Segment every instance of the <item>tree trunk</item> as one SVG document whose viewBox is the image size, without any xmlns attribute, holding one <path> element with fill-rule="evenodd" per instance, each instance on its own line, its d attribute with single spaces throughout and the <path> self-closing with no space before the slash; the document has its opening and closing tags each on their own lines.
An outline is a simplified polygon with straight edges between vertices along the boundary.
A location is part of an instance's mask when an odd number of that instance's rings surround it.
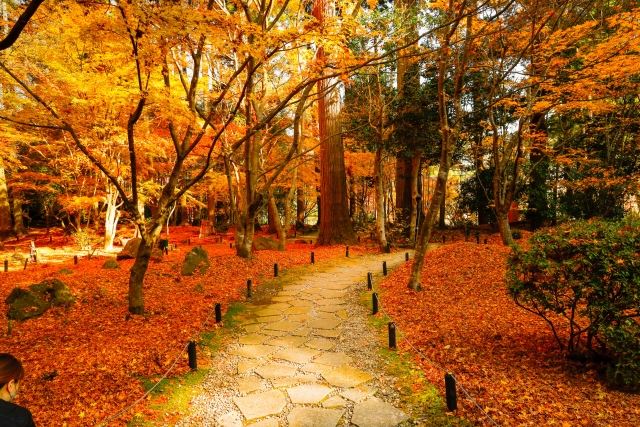
<svg viewBox="0 0 640 427">
<path fill-rule="evenodd" d="M 376 208 L 376 228 L 378 241 L 380 249 L 383 253 L 387 248 L 386 228 L 385 224 L 386 222 L 385 201 L 384 183 L 383 168 L 383 150 L 382 146 L 379 146 L 376 151 L 375 155 L 374 172 L 375 188 Z"/>
<path fill-rule="evenodd" d="M 8 191 L 4 166 L 0 158 L 0 239 L 8 238 L 12 231 L 12 224 L 10 202 L 9 203 Z"/>
<path fill-rule="evenodd" d="M 278 238 L 278 250 L 283 251 L 285 250 L 286 242 L 286 232 L 281 222 L 280 217 L 275 199 L 272 193 L 269 193 L 268 208 L 269 213 L 273 218 L 274 227 Z"/>
<path fill-rule="evenodd" d="M 446 215 L 446 187 L 445 187 L 442 194 L 440 203 L 439 212 L 439 227 L 441 230 L 445 229 L 446 225 L 445 219 Z"/>
<path fill-rule="evenodd" d="M 413 186 L 412 179 L 412 158 L 402 156 L 397 158 L 396 163 L 395 177 L 396 183 L 395 205 L 396 207 L 398 220 L 405 223 L 405 225 L 409 223 L 412 216 L 412 190 Z"/>
<path fill-rule="evenodd" d="M 13 225 L 13 229 L 14 233 L 18 238 L 26 234 L 26 233 L 23 221 L 22 200 L 19 196 L 13 193 L 11 198 L 12 202 Z"/>
<path fill-rule="evenodd" d="M 303 185 L 298 185 L 296 192 L 296 228 L 304 228 L 305 223 L 306 205 L 304 190 Z"/>
<path fill-rule="evenodd" d="M 355 241 L 355 236 L 349 216 L 347 187 L 343 144 L 340 119 L 341 105 L 340 94 L 337 85 L 337 78 L 319 80 L 317 85 L 319 97 L 318 102 L 318 113 L 320 148 L 320 229 L 317 244 L 326 245 L 351 243 Z M 323 26 L 325 17 L 335 16 L 335 6 L 333 2 L 326 0 L 316 0 L 313 10 L 313 14 Z M 326 61 L 326 53 L 321 46 L 317 55 L 318 60 L 321 64 Z"/>
<path fill-rule="evenodd" d="M 104 250 L 109 251 L 113 250 L 113 244 L 115 237 L 118 223 L 120 216 L 120 212 L 117 205 L 118 193 L 110 185 L 106 193 L 105 202 L 106 206 L 105 219 Z"/>
<path fill-rule="evenodd" d="M 508 211 L 506 212 L 496 212 L 497 222 L 503 244 L 511 247 L 514 243 L 508 218 Z"/>
<path fill-rule="evenodd" d="M 275 199 L 272 194 L 270 194 L 268 202 L 267 217 L 268 221 L 267 232 L 269 234 L 276 234 L 278 231 L 278 226 L 275 224 L 280 221 L 277 217 L 277 208 L 274 210 L 271 209 L 271 199 L 273 199 L 273 203 L 276 204 Z"/>
<path fill-rule="evenodd" d="M 419 206 L 418 205 L 419 200 L 418 185 L 418 177 L 420 169 L 421 156 L 417 153 L 412 160 L 411 167 L 411 209 L 409 219 L 409 237 L 411 241 L 415 241 L 416 235 L 416 226 Z"/>
<path fill-rule="evenodd" d="M 129 287 L 129 312 L 133 314 L 144 314 L 144 306 L 143 289 L 144 279 L 149 263 L 152 251 L 161 232 L 163 220 L 159 220 L 148 233 L 142 233 L 140 245 L 133 265 L 130 270 Z"/>
</svg>

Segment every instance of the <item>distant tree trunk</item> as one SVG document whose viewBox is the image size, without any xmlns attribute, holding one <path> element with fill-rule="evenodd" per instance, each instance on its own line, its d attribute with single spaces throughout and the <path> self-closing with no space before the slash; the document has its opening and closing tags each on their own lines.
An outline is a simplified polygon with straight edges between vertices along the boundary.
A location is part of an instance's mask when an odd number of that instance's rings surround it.
<svg viewBox="0 0 640 427">
<path fill-rule="evenodd" d="M 441 230 L 445 229 L 446 225 L 446 187 L 445 187 L 441 197 L 440 205 L 439 210 L 439 227 Z"/>
<path fill-rule="evenodd" d="M 412 181 L 413 171 L 413 162 L 412 158 L 401 156 L 396 159 L 395 181 L 396 179 L 396 191 L 395 204 L 399 221 L 405 221 L 405 225 L 409 223 L 412 215 L 412 191 L 413 185 Z"/>
<path fill-rule="evenodd" d="M 296 228 L 304 228 L 305 223 L 306 207 L 306 203 L 303 185 L 299 184 L 296 191 Z"/>
<path fill-rule="evenodd" d="M 376 228 L 378 241 L 380 249 L 383 253 L 387 249 L 386 226 L 385 197 L 383 167 L 383 149 L 381 145 L 377 149 L 375 154 L 374 171 L 375 190 L 376 208 Z"/>
<path fill-rule="evenodd" d="M 105 215 L 104 251 L 109 251 L 113 250 L 113 245 L 116 234 L 117 226 L 120 216 L 119 207 L 117 203 L 119 195 L 112 185 L 108 184 L 105 199 L 106 210 Z"/>
<path fill-rule="evenodd" d="M 529 132 L 532 140 L 529 157 L 531 167 L 528 191 L 528 208 L 526 216 L 534 230 L 543 226 L 545 221 L 549 219 L 549 203 L 548 199 L 549 189 L 549 183 L 548 179 L 550 167 L 549 158 L 546 152 L 546 144 L 547 140 L 546 135 L 547 130 L 545 114 L 541 113 L 532 114 Z"/>
<path fill-rule="evenodd" d="M 23 217 L 22 200 L 14 191 L 11 198 L 12 205 L 13 223 L 13 229 L 14 233 L 18 238 L 26 234 L 26 233 L 23 221 Z"/>
<path fill-rule="evenodd" d="M 267 209 L 267 230 L 268 234 L 277 234 L 277 227 L 276 223 L 280 221 L 277 217 L 277 208 L 275 211 L 270 208 L 271 200 L 273 198 L 274 205 L 276 202 L 272 192 L 270 192 Z"/>
<path fill-rule="evenodd" d="M 318 82 L 318 113 L 320 148 L 320 206 L 320 229 L 317 244 L 324 245 L 351 243 L 355 241 L 355 236 L 349 215 L 347 187 L 340 117 L 341 103 L 339 91 L 335 84 L 337 79 L 325 79 Z M 324 18 L 336 14 L 333 2 L 325 0 L 316 0 L 312 14 L 323 24 Z M 316 57 L 321 62 L 326 61 L 326 54 L 321 46 Z"/>
<path fill-rule="evenodd" d="M 410 182 L 411 186 L 411 209 L 409 219 L 409 237 L 411 241 L 415 241 L 416 235 L 416 225 L 419 206 L 418 205 L 419 196 L 418 189 L 418 177 L 420 169 L 421 156 L 417 153 L 412 160 L 411 167 L 411 178 Z"/>
<path fill-rule="evenodd" d="M 186 196 L 184 196 L 179 199 L 179 205 L 177 225 L 182 225 L 180 226 L 188 225 L 189 223 L 189 217 Z"/>
<path fill-rule="evenodd" d="M 207 199 L 207 219 L 209 223 L 208 229 L 205 230 L 205 235 L 207 236 L 215 233 L 216 215 L 218 196 L 217 191 L 209 191 Z"/>
<path fill-rule="evenodd" d="M 12 227 L 11 210 L 5 171 L 2 159 L 0 159 L 0 239 L 8 237 L 12 231 Z"/>
<path fill-rule="evenodd" d="M 283 251 L 285 250 L 286 242 L 286 231 L 282 225 L 276 202 L 271 191 L 269 195 L 268 205 L 268 209 L 270 214 L 273 218 L 274 227 L 278 238 L 278 250 Z"/>
</svg>

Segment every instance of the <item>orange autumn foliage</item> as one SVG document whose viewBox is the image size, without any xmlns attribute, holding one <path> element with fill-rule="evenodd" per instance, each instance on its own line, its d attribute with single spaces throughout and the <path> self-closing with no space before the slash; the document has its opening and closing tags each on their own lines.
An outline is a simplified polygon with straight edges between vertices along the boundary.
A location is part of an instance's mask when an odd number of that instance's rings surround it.
<svg viewBox="0 0 640 427">
<path fill-rule="evenodd" d="M 437 385 L 444 395 L 443 373 L 411 348 L 410 342 L 424 355 L 447 368 L 499 425 L 541 425 L 592 426 L 599 425 L 636 426 L 640 424 L 640 396 L 609 390 L 601 383 L 595 370 L 569 361 L 559 350 L 544 321 L 516 306 L 507 293 L 504 280 L 506 259 L 510 249 L 498 244 L 481 245 L 461 242 L 445 245 L 427 253 L 422 276 L 423 292 L 414 292 L 406 287 L 410 263 L 399 268 L 380 284 L 382 307 L 396 322 L 401 335 L 398 344 L 401 351 L 414 351 L 415 360 L 423 369 L 428 380 Z M 485 416 L 458 390 L 458 414 L 482 425 L 490 425 Z"/>
</svg>

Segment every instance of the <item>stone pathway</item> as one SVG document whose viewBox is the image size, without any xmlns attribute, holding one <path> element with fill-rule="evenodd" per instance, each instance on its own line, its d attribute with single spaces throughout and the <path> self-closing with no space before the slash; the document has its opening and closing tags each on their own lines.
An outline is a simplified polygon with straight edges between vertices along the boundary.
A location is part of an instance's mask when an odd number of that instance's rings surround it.
<svg viewBox="0 0 640 427">
<path fill-rule="evenodd" d="M 389 402 L 394 400 L 392 380 L 381 375 L 376 355 L 378 343 L 367 325 L 366 310 L 356 302 L 363 289 L 367 271 L 381 271 L 381 264 L 384 259 L 390 268 L 404 261 L 404 252 L 347 259 L 321 272 L 301 277 L 286 285 L 265 305 L 252 305 L 248 313 L 240 319 L 242 332 L 233 343 L 215 355 L 213 370 L 203 385 L 204 392 L 192 401 L 192 414 L 180 422 L 178 426 L 271 427 L 333 427 L 338 426 L 383 427 L 409 423 L 407 415 Z"/>
</svg>

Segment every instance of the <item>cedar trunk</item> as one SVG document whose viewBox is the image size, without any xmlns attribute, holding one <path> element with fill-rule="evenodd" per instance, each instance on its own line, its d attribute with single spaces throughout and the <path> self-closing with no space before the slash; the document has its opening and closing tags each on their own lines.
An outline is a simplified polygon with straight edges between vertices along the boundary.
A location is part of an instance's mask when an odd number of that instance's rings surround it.
<svg viewBox="0 0 640 427">
<path fill-rule="evenodd" d="M 376 228 L 379 246 L 381 251 L 386 251 L 387 245 L 385 222 L 386 222 L 385 201 L 383 174 L 382 146 L 379 146 L 376 151 L 375 158 L 374 171 L 376 206 Z"/>
</svg>

